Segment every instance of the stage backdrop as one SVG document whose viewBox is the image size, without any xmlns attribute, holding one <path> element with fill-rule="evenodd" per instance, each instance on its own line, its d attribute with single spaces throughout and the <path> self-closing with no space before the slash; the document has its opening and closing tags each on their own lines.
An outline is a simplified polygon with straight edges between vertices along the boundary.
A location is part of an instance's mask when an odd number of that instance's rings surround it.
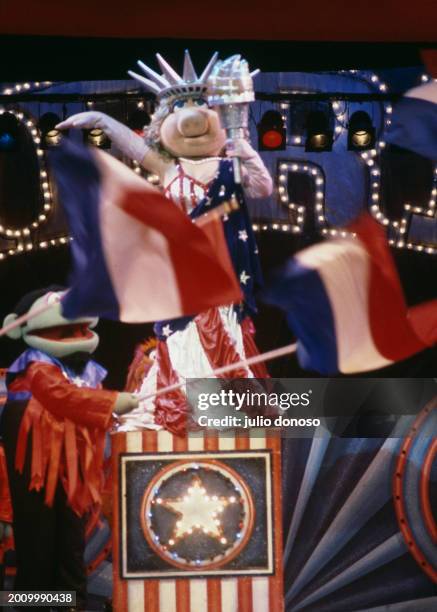
<svg viewBox="0 0 437 612">
<path fill-rule="evenodd" d="M 429 79 L 419 67 L 372 71 L 296 72 L 262 72 L 255 80 L 256 100 L 251 108 L 250 127 L 252 143 L 258 148 L 258 129 L 265 112 L 277 112 L 286 135 L 283 150 L 259 151 L 274 179 L 275 191 L 269 199 L 248 202 L 265 273 L 295 251 L 332 234 L 341 235 L 341 226 L 366 208 L 387 228 L 409 305 L 436 297 L 435 285 L 437 240 L 436 202 L 437 194 L 437 175 L 430 161 L 405 151 L 386 146 L 385 141 L 394 103 L 404 91 Z M 67 283 L 69 236 L 41 140 L 40 121 L 50 112 L 61 118 L 86 110 L 100 110 L 139 130 L 153 109 L 153 100 L 130 80 L 117 81 L 33 82 L 7 83 L 1 84 L 0 149 L 0 283 L 4 288 L 0 314 L 2 320 L 24 292 L 54 282 Z M 136 343 L 151 333 L 150 326 L 122 326 L 116 323 L 102 322 L 99 357 L 110 369 L 109 385 L 121 386 Z M 280 312 L 262 307 L 257 322 L 259 344 L 265 351 L 290 339 Z M 324 114 L 333 139 L 331 151 L 318 153 L 306 150 L 306 128 L 308 115 L 320 112 Z M 361 152 L 348 149 L 348 129 L 351 118 L 357 112 L 366 112 L 375 135 L 375 148 Z M 0 366 L 7 367 L 18 349 L 15 344 L 3 339 Z M 1 137 L 12 128 L 18 146 L 9 150 Z M 284 371 L 280 362 L 274 364 L 275 374 L 291 373 L 288 359 Z M 67 137 L 82 142 L 83 133 L 71 130 Z M 323 99 L 304 99 L 305 94 L 321 94 Z M 119 158 L 121 154 L 112 145 L 109 152 Z M 153 66 L 152 52 L 144 60 Z M 141 168 L 131 165 L 135 171 L 145 175 Z"/>
<path fill-rule="evenodd" d="M 253 144 L 258 147 L 258 127 L 266 111 L 280 111 L 286 135 L 286 144 L 283 150 L 260 152 L 274 179 L 276 189 L 270 198 L 251 202 L 250 207 L 255 231 L 282 232 L 304 237 L 303 243 L 339 232 L 341 227 L 366 208 L 387 228 L 392 245 L 400 249 L 415 250 L 431 255 L 437 253 L 437 171 L 429 160 L 403 150 L 385 145 L 385 136 L 390 125 L 394 99 L 405 90 L 429 79 L 419 69 L 405 68 L 377 73 L 369 71 L 341 71 L 333 73 L 262 73 L 254 80 L 258 98 L 251 108 L 250 132 Z M 61 246 L 67 242 L 68 234 L 41 144 L 40 120 L 50 112 L 61 118 L 85 110 L 101 110 L 139 130 L 154 104 L 132 81 L 101 81 L 97 82 L 3 84 L 1 93 L 11 95 L 12 104 L 1 105 L 0 128 L 0 260 L 38 248 Z M 323 113 L 333 137 L 332 150 L 311 153 L 306 147 L 308 119 L 315 113 Z M 366 113 L 375 136 L 374 148 L 363 151 L 350 150 L 348 125 L 357 112 Z M 306 100 L 299 94 L 331 93 L 347 98 Z M 9 150 L 1 138 L 11 129 L 15 130 L 16 147 Z M 38 101 L 17 101 L 16 94 L 38 95 Z M 68 138 L 82 140 L 82 132 L 70 131 Z M 273 100 L 268 98 L 279 94 L 290 95 L 289 99 Z M 365 99 L 373 94 L 389 98 Z M 110 152 L 119 157 L 119 152 L 111 146 Z M 92 98 L 100 93 L 101 99 Z"/>
</svg>

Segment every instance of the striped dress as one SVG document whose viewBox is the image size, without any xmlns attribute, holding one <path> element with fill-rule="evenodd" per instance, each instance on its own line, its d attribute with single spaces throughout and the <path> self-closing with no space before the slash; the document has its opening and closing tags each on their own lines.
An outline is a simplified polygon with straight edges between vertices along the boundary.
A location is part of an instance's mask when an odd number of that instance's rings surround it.
<svg viewBox="0 0 437 612">
<path fill-rule="evenodd" d="M 243 303 L 225 305 L 200 313 L 196 316 L 158 322 L 153 328 L 159 341 L 153 354 L 153 363 L 137 391 L 142 395 L 151 395 L 163 387 L 192 378 L 212 378 L 214 369 L 259 354 L 253 339 L 254 327 L 249 315 L 255 311 L 253 291 L 261 281 L 256 245 L 244 200 L 244 194 L 240 185 L 236 185 L 233 179 L 232 164 L 228 159 L 221 159 L 209 182 L 204 183 L 187 174 L 181 163 L 177 161 L 163 192 L 193 218 L 202 215 L 232 197 L 236 197 L 240 205 L 240 210 L 223 219 L 225 235 L 236 275 L 239 279 L 244 296 Z M 176 434 L 185 432 L 188 406 L 183 388 L 173 392 L 145 400 L 138 409 L 122 418 L 121 430 L 129 430 L 141 428 L 164 428 Z M 264 377 L 268 375 L 263 364 L 252 368 L 242 367 L 228 375 L 233 378 Z M 211 161 L 202 159 L 199 163 Z"/>
</svg>

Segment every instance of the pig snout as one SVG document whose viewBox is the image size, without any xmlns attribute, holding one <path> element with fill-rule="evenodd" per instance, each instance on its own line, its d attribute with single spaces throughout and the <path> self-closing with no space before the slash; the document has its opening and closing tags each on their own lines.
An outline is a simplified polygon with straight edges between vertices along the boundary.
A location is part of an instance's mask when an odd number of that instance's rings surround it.
<svg viewBox="0 0 437 612">
<path fill-rule="evenodd" d="M 206 133 L 208 129 L 208 118 L 202 111 L 195 109 L 181 111 L 178 121 L 178 129 L 182 136 L 189 138 L 192 137 L 200 136 Z"/>
</svg>

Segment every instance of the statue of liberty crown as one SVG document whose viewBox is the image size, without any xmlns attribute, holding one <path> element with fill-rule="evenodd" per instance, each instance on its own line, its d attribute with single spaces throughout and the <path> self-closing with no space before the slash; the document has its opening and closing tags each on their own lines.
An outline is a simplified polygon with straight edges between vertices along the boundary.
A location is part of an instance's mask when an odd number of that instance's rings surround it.
<svg viewBox="0 0 437 612">
<path fill-rule="evenodd" d="M 199 78 L 195 70 L 188 50 L 186 50 L 184 60 L 183 73 L 181 77 L 166 61 L 158 52 L 156 57 L 163 75 L 160 75 L 140 61 L 137 62 L 139 67 L 150 78 L 146 78 L 132 71 L 128 71 L 129 75 L 138 81 L 150 91 L 156 94 L 159 101 L 171 98 L 197 97 L 202 95 L 206 92 L 207 86 L 207 80 L 217 60 L 218 55 L 215 51 Z"/>
</svg>

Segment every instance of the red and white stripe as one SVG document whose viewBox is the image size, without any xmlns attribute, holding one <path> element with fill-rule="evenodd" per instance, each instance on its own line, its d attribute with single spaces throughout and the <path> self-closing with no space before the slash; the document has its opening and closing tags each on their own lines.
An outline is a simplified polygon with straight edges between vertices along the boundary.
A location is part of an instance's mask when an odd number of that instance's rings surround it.
<svg viewBox="0 0 437 612">
<path fill-rule="evenodd" d="M 223 233 L 217 234 L 216 243 L 212 246 L 207 235 L 188 218 L 186 214 L 166 198 L 155 188 L 116 159 L 96 149 L 93 153 L 100 177 L 100 186 L 98 216 L 102 254 L 119 310 L 119 319 L 125 322 L 142 322 L 173 318 L 205 310 L 215 305 L 241 301 L 241 291 L 230 261 Z"/>
<path fill-rule="evenodd" d="M 305 268 L 316 271 L 321 279 L 330 303 L 336 332 L 338 368 L 340 372 L 347 374 L 361 371 L 364 367 L 369 370 L 383 367 L 393 363 L 393 359 L 387 359 L 378 347 L 372 326 L 373 322 L 369 315 L 369 286 L 371 281 L 372 263 L 364 246 L 357 240 L 347 238 L 328 241 L 321 246 L 316 245 L 297 254 L 295 258 Z"/>
<path fill-rule="evenodd" d="M 236 313 L 232 307 L 219 307 L 198 315 L 184 330 L 176 332 L 169 336 L 166 341 L 159 344 L 156 353 L 155 362 L 149 371 L 139 392 L 143 396 L 152 395 L 160 389 L 172 384 L 185 381 L 190 378 L 214 378 L 214 370 L 219 367 L 236 363 L 258 354 L 256 347 L 252 339 L 252 333 L 249 328 L 250 320 L 245 321 L 244 327 L 238 322 Z M 154 428 L 155 399 L 152 397 L 142 403 L 139 409 L 133 411 L 121 418 L 120 430 L 127 431 L 145 427 Z M 251 369 L 245 365 L 228 376 L 239 378 L 266 377 L 267 373 L 263 366 Z"/>
<path fill-rule="evenodd" d="M 184 175 L 180 172 L 168 185 L 165 190 L 165 195 L 180 206 L 188 215 L 200 200 L 206 195 L 207 187 L 196 181 L 192 177 Z"/>
<path fill-rule="evenodd" d="M 315 245 L 296 254 L 295 259 L 302 267 L 317 273 L 327 297 L 333 316 L 338 366 L 339 371 L 346 374 L 378 369 L 411 356 L 436 342 L 431 329 L 437 325 L 437 301 L 422 305 L 421 309 L 408 310 L 398 273 L 387 243 L 384 229 L 366 213 L 349 226 L 349 230 L 356 233 L 356 237 L 332 240 Z M 314 321 L 315 330 L 320 322 Z"/>
<path fill-rule="evenodd" d="M 120 306 L 120 319 L 127 322 L 150 321 L 166 317 L 164 310 L 182 313 L 183 308 L 170 246 L 164 234 L 150 225 L 139 223 L 134 217 L 123 210 L 122 204 L 128 192 L 150 194 L 156 191 L 153 187 L 115 159 L 96 150 L 95 157 L 101 174 L 100 223 L 103 249 L 112 284 Z M 153 278 L 153 294 L 149 283 L 138 280 Z"/>
<path fill-rule="evenodd" d="M 272 464 L 274 497 L 276 501 L 273 511 L 275 557 L 275 572 L 272 576 L 228 578 L 141 580 L 119 580 L 118 504 L 115 504 L 116 512 L 114 519 L 114 587 L 113 604 L 115 612 L 281 612 L 283 608 L 282 561 L 282 539 L 280 497 L 280 440 L 276 437 L 272 437 L 260 430 L 252 430 L 251 435 L 247 434 L 224 432 L 223 436 L 216 433 L 206 433 L 202 436 L 190 437 L 176 437 L 166 431 L 162 430 L 157 432 L 153 431 L 118 433 L 113 436 L 115 490 L 118 490 L 118 466 L 117 455 L 121 452 L 164 452 L 201 451 L 263 449 L 267 448 L 272 450 Z"/>
</svg>

